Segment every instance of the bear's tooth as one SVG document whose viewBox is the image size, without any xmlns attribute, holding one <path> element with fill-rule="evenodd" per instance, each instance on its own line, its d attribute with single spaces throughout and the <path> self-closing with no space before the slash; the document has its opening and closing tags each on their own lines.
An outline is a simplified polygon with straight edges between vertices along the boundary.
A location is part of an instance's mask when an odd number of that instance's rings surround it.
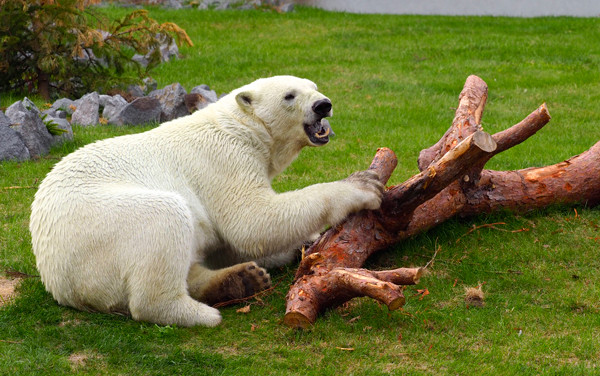
<svg viewBox="0 0 600 376">
<path fill-rule="evenodd" d="M 320 133 L 314 133 L 315 137 L 319 138 L 323 138 L 329 135 L 330 133 L 330 128 L 327 128 L 324 134 L 321 135 Z"/>
</svg>

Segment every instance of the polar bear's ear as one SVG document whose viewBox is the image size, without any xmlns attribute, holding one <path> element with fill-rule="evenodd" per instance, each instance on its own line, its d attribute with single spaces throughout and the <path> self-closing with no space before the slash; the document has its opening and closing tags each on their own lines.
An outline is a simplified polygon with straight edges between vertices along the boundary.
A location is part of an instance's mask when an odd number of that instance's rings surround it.
<svg viewBox="0 0 600 376">
<path fill-rule="evenodd" d="M 236 96 L 236 100 L 238 104 L 244 111 L 251 112 L 252 110 L 253 100 L 253 96 L 251 92 L 247 91 L 239 92 Z"/>
</svg>

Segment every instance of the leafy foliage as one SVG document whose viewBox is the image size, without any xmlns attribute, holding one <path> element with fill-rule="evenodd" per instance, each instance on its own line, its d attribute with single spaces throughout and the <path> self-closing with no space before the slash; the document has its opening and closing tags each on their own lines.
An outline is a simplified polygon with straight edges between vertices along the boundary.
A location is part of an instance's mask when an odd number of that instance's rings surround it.
<svg viewBox="0 0 600 376">
<path fill-rule="evenodd" d="M 149 17 L 147 10 L 135 10 L 118 20 L 110 21 L 90 6 L 101 0 L 0 0 L 0 57 L 0 90 L 4 91 L 25 89 L 31 93 L 36 91 L 47 99 L 54 93 L 80 95 L 92 89 L 108 89 L 121 83 L 140 78 L 160 62 L 160 43 L 171 43 L 174 39 L 179 45 L 183 43 L 191 46 L 192 42 L 184 30 L 170 22 L 160 23 Z M 134 53 L 149 54 L 149 65 L 145 68 L 130 59 Z"/>
<path fill-rule="evenodd" d="M 49 115 L 45 114 L 41 114 L 41 118 L 46 127 L 48 131 L 51 135 L 62 135 L 62 134 L 67 132 L 67 130 L 60 128 L 58 124 L 51 119 L 47 119 Z"/>
</svg>

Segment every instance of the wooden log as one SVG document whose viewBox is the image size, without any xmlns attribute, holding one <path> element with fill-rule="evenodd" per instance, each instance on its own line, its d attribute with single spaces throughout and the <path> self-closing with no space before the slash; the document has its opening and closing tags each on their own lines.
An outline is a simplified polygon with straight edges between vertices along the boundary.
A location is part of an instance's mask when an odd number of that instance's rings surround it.
<svg viewBox="0 0 600 376">
<path fill-rule="evenodd" d="M 315 322 L 319 313 L 326 308 L 334 307 L 355 297 L 368 296 L 373 298 L 386 305 L 389 310 L 395 310 L 404 305 L 403 285 L 417 284 L 423 272 L 423 268 L 403 268 L 386 271 L 370 271 L 365 269 L 349 268 L 335 268 L 329 271 L 312 275 L 304 275 L 294 283 L 286 298 L 288 302 L 284 322 L 287 326 L 298 328 L 307 328 Z"/>
<path fill-rule="evenodd" d="M 381 211 L 362 211 L 351 216 L 343 223 L 329 230 L 305 252 L 306 257 L 300 262 L 295 281 L 286 298 L 288 302 L 283 322 L 289 326 L 303 328 L 315 321 L 319 312 L 328 307 L 332 307 L 358 296 L 369 296 L 387 305 L 390 310 L 396 310 L 404 304 L 403 288 L 401 284 L 415 284 L 421 276 L 423 268 L 402 269 L 374 272 L 363 269 L 358 269 L 373 252 L 393 242 L 398 230 L 406 226 L 414 209 L 470 169 L 472 165 L 494 151 L 497 145 L 490 135 L 482 131 L 477 131 L 458 144 L 441 158 L 430 165 L 427 169 L 404 183 L 385 192 Z M 379 149 L 370 168 L 378 171 L 383 183 L 388 179 L 395 165 L 395 157 L 390 149 Z M 408 213 L 404 217 L 401 213 Z"/>
<path fill-rule="evenodd" d="M 296 275 L 298 277 L 314 268 L 324 268 L 328 270 L 341 266 L 352 268 L 360 267 L 374 251 L 390 245 L 398 231 L 406 227 L 415 208 L 436 195 L 449 184 L 470 169 L 472 165 L 495 150 L 496 144 L 490 135 L 482 131 L 478 131 L 467 138 L 439 160 L 433 163 L 424 171 L 403 183 L 387 190 L 384 194 L 380 211 L 362 211 L 352 215 L 343 223 L 329 230 L 322 236 L 304 253 L 308 256 L 318 252 L 322 258 L 318 263 L 306 259 L 301 262 Z M 391 174 L 390 168 L 396 165 L 384 160 L 394 157 L 390 149 L 379 149 L 370 168 L 377 170 L 384 184 Z M 303 263 L 311 263 L 309 268 Z"/>
<path fill-rule="evenodd" d="M 480 78 L 474 75 L 470 75 L 467 79 L 459 96 L 459 103 L 455 112 L 455 116 L 449 129 L 435 145 L 421 151 L 418 160 L 418 166 L 420 171 L 425 170 L 430 163 L 435 160 L 440 158 L 449 150 L 471 134 L 482 129 L 480 124 L 487 99 L 488 88 L 486 83 Z"/>
<path fill-rule="evenodd" d="M 524 211 L 559 203 L 581 203 L 592 205 L 600 204 L 600 142 L 582 154 L 555 165 L 514 171 L 496 171 L 484 170 L 485 163 L 495 155 L 524 141 L 541 129 L 551 119 L 545 103 L 519 123 L 506 130 L 491 136 L 481 130 L 481 119 L 487 96 L 487 85 L 477 76 L 469 76 L 459 98 L 459 104 L 451 127 L 435 145 L 421 152 L 418 161 L 420 173 L 403 183 L 389 188 L 384 194 L 381 210 L 363 211 L 352 215 L 343 223 L 328 230 L 307 250 L 297 272 L 295 281 L 288 294 L 284 323 L 293 327 L 306 327 L 315 321 L 319 312 L 357 296 L 371 296 L 395 310 L 404 303 L 401 285 L 417 283 L 423 269 L 419 268 L 374 272 L 359 268 L 372 253 L 439 224 L 456 215 L 467 216 L 503 209 Z M 370 167 L 378 171 L 385 185 L 397 162 L 390 149 L 380 149 Z"/>
</svg>

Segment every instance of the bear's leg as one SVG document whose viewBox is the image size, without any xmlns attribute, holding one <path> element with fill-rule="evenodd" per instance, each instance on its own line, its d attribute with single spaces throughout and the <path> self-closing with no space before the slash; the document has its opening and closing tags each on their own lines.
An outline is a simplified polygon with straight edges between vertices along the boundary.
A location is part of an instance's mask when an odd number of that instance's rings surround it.
<svg viewBox="0 0 600 376">
<path fill-rule="evenodd" d="M 119 200 L 113 212 L 118 214 L 111 218 L 118 223 L 118 231 L 123 237 L 118 244 L 124 278 L 128 297 L 129 311 L 134 319 L 165 325 L 193 326 L 197 325 L 216 326 L 221 322 L 220 313 L 215 309 L 191 298 L 187 291 L 186 277 L 192 260 L 193 249 L 195 249 L 194 220 L 185 200 L 177 194 L 167 192 L 144 190 L 120 190 Z"/>
<path fill-rule="evenodd" d="M 271 287 L 271 281 L 270 276 L 265 269 L 261 268 L 254 262 L 247 262 L 222 269 L 216 270 L 211 270 L 197 263 L 193 264 L 188 275 L 188 289 L 189 293 L 193 298 L 205 303 L 212 305 L 217 303 L 246 298 Z"/>
</svg>

